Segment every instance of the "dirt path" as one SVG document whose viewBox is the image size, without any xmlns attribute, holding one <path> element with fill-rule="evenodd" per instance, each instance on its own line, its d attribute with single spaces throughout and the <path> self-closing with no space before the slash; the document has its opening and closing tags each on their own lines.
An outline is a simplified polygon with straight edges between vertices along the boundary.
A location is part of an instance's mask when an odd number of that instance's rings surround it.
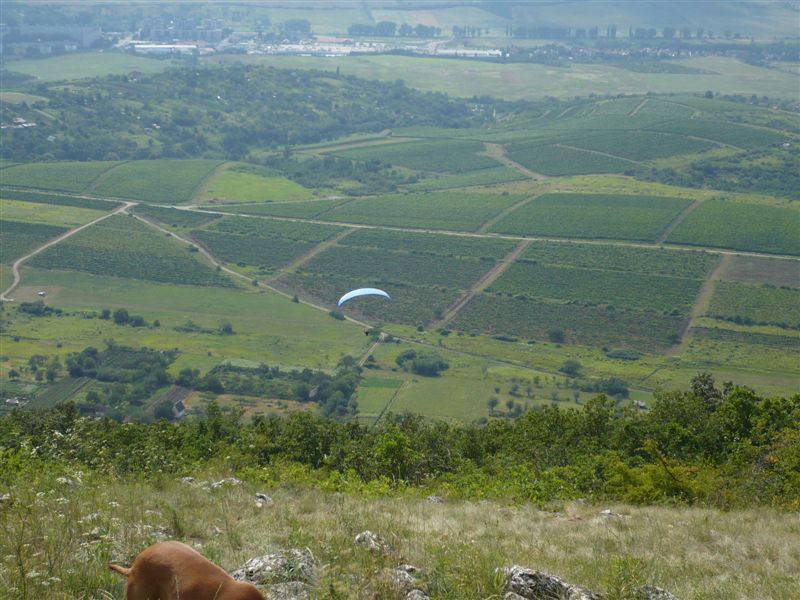
<svg viewBox="0 0 800 600">
<path fill-rule="evenodd" d="M 629 114 L 629 116 L 633 116 L 636 115 L 647 102 L 649 98 L 644 98 Z"/>
<path fill-rule="evenodd" d="M 122 166 L 130 162 L 126 160 L 114 165 L 110 167 L 104 171 L 91 182 L 81 193 L 87 194 L 91 194 L 96 187 L 106 179 L 116 170 Z"/>
<path fill-rule="evenodd" d="M 680 334 L 681 339 L 680 343 L 669 349 L 666 354 L 670 357 L 684 352 L 691 337 L 691 332 L 695 328 L 697 320 L 703 317 L 708 310 L 718 282 L 724 274 L 733 259 L 733 254 L 731 253 L 723 256 L 713 272 L 703 284 L 692 308 L 691 314 Z"/>
<path fill-rule="evenodd" d="M 378 415 L 375 421 L 372 426 L 374 427 L 389 410 L 392 404 L 401 393 L 411 385 L 411 383 L 409 380 L 405 380 L 397 389 L 386 404 Z"/>
<path fill-rule="evenodd" d="M 632 163 L 638 165 L 642 165 L 643 163 L 605 152 L 576 147 L 565 144 L 554 144 L 554 146 L 595 154 L 616 159 Z"/>
<path fill-rule="evenodd" d="M 351 228 L 344 231 L 330 239 L 322 242 L 318 244 L 283 268 L 278 270 L 268 281 L 272 282 L 285 275 L 293 272 L 319 254 L 338 243 L 338 242 L 352 233 L 357 229 Z"/>
<path fill-rule="evenodd" d="M 499 277 L 502 273 L 506 271 L 509 267 L 531 243 L 531 240 L 523 240 L 501 261 L 488 271 L 464 294 L 453 304 L 446 309 L 441 319 L 431 324 L 430 328 L 435 329 L 443 326 L 450 322 L 464 306 L 466 306 L 473 297 L 485 289 Z"/>
<path fill-rule="evenodd" d="M 655 242 L 657 244 L 663 244 L 668 238 L 677 226 L 693 211 L 700 205 L 701 201 L 697 200 L 689 205 L 684 209 L 670 222 L 659 236 Z"/>
<path fill-rule="evenodd" d="M 505 209 L 498 214 L 487 221 L 476 230 L 476 233 L 482 234 L 487 232 L 490 227 L 504 218 L 509 214 L 515 211 L 519 208 L 527 204 L 540 196 L 542 194 L 537 194 L 537 195 L 526 198 L 519 202 Z"/>
<path fill-rule="evenodd" d="M 385 333 L 381 332 L 377 340 L 371 345 L 367 349 L 364 353 L 362 357 L 359 361 L 359 366 L 363 367 L 369 357 L 377 347 L 385 338 Z"/>
<path fill-rule="evenodd" d="M 485 142 L 486 150 L 486 155 L 499 161 L 509 167 L 517 170 L 529 177 L 535 180 L 542 180 L 547 178 L 547 176 L 533 171 L 516 162 L 505 154 L 505 148 L 500 144 Z"/>
<path fill-rule="evenodd" d="M 125 202 L 124 204 L 113 211 L 86 224 L 76 227 L 53 239 L 40 246 L 31 252 L 15 261 L 12 266 L 13 278 L 13 284 L 0 294 L 0 301 L 9 301 L 8 294 L 12 292 L 17 286 L 21 279 L 19 268 L 24 262 L 48 248 L 79 232 L 80 231 L 108 218 L 116 214 L 124 212 L 131 206 L 135 205 L 135 202 Z"/>
</svg>

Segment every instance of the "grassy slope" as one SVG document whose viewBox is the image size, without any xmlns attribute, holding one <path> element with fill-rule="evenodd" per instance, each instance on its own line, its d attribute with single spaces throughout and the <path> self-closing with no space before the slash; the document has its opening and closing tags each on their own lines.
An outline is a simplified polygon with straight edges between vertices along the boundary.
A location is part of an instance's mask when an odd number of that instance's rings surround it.
<svg viewBox="0 0 800 600">
<path fill-rule="evenodd" d="M 105 597 L 122 600 L 125 580 L 107 569 L 109 560 L 127 564 L 160 533 L 168 538 L 184 540 L 227 569 L 237 568 L 249 558 L 288 547 L 309 548 L 320 567 L 312 583 L 316 598 L 335 590 L 345 598 L 402 598 L 389 590 L 383 570 L 407 562 L 422 569 L 421 578 L 435 600 L 468 600 L 502 596 L 503 580 L 495 575 L 495 568 L 519 564 L 549 572 L 615 598 L 627 597 L 625 591 L 642 584 L 657 584 L 685 600 L 742 600 L 752 598 L 788 600 L 798 594 L 798 547 L 791 542 L 800 532 L 794 515 L 762 509 L 734 512 L 692 508 L 609 506 L 622 518 L 601 518 L 602 505 L 572 503 L 540 509 L 533 506 L 455 500 L 436 505 L 405 493 L 376 497 L 369 489 L 343 495 L 274 482 L 279 478 L 303 479 L 301 472 L 260 471 L 261 484 L 252 479 L 241 486 L 211 492 L 189 488 L 167 477 L 154 481 L 126 482 L 85 473 L 82 484 L 71 487 L 56 482 L 57 473 L 42 470 L 0 483 L 0 493 L 10 493 L 13 499 L 0 522 L 0 588 L 22 600 L 50 597 L 56 589 L 73 598 Z M 353 537 L 368 528 L 389 541 L 391 549 L 382 555 L 354 546 Z M 276 502 L 259 509 L 254 504 L 255 491 L 268 492 Z M 214 473 L 190 473 L 199 478 L 216 479 L 233 474 L 228 468 Z"/>
</svg>

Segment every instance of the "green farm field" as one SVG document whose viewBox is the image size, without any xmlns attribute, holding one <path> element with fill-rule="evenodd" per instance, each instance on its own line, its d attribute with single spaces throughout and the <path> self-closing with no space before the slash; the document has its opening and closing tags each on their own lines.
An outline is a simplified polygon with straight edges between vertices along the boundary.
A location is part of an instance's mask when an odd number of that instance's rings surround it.
<svg viewBox="0 0 800 600">
<path fill-rule="evenodd" d="M 82 192 L 96 179 L 102 174 L 122 163 L 106 161 L 95 161 L 93 162 L 74 162 L 40 163 L 23 164 L 4 169 L 2 176 L 2 184 L 6 186 L 14 186 L 72 192 Z"/>
<path fill-rule="evenodd" d="M 628 195 L 557 194 L 548 194 L 535 199 L 491 226 L 491 231 L 501 233 L 563 237 L 624 239 L 653 241 L 676 216 L 689 204 L 687 200 L 676 198 Z"/>
<path fill-rule="evenodd" d="M 97 195 L 106 195 L 155 203 L 182 204 L 190 201 L 201 184 L 222 161 L 195 159 L 178 161 L 166 160 L 149 160 L 124 163 L 110 171 L 92 187 L 92 192 Z"/>
<path fill-rule="evenodd" d="M 703 202 L 682 222 L 668 238 L 668 242 L 684 244 L 700 245 L 779 254 L 800 255 L 800 237 L 797 232 L 800 225 L 800 211 L 793 205 L 770 205 L 729 201 L 722 199 L 712 199 Z"/>
<path fill-rule="evenodd" d="M 800 289 L 782 288 L 766 285 L 756 286 L 732 282 L 719 282 L 717 286 L 708 311 L 709 315 L 717 318 L 759 325 L 773 325 L 789 329 L 800 329 Z"/>
<path fill-rule="evenodd" d="M 239 214 L 299 218 L 315 218 L 344 203 L 350 201 L 349 199 L 328 199 L 324 200 L 315 200 L 300 202 L 277 202 L 223 206 L 204 207 L 215 211 Z"/>
<path fill-rule="evenodd" d="M 470 192 L 466 193 L 444 192 L 426 194 L 402 195 L 390 195 L 356 200 L 337 207 L 324 215 L 326 220 L 379 225 L 397 226 L 424 229 L 441 229 L 457 231 L 473 231 L 505 209 L 522 200 L 522 196 Z"/>
<path fill-rule="evenodd" d="M 113 216 L 108 219 L 80 232 L 34 257 L 31 262 L 32 266 L 49 269 L 82 271 L 99 275 L 109 275 L 164 282 L 184 283 L 233 287 L 233 282 L 227 277 L 213 270 L 209 264 L 202 262 L 191 253 L 188 246 L 176 242 L 153 230 L 130 216 Z"/>
<path fill-rule="evenodd" d="M 2 219 L 0 223 L 0 248 L 2 256 L 2 262 L 10 264 L 27 253 L 48 241 L 68 231 L 67 227 L 56 226 L 51 224 L 32 223 Z"/>
</svg>

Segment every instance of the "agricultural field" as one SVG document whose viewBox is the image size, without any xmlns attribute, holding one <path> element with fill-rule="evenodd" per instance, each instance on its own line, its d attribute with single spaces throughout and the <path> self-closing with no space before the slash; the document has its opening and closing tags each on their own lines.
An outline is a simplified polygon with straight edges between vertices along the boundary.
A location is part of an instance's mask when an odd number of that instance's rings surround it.
<svg viewBox="0 0 800 600">
<path fill-rule="evenodd" d="M 580 268 L 639 273 L 696 279 L 705 279 L 713 270 L 719 262 L 719 256 L 702 251 L 678 251 L 665 248 L 655 249 L 567 242 L 547 242 L 533 240 L 522 256 L 523 260 L 549 265 L 566 265 Z"/>
<path fill-rule="evenodd" d="M 338 243 L 344 246 L 355 246 L 378 249 L 389 251 L 398 251 L 418 255 L 484 258 L 499 259 L 505 256 L 516 246 L 516 241 L 493 238 L 484 238 L 450 235 L 419 233 L 364 228 L 357 230 Z"/>
<path fill-rule="evenodd" d="M 702 339 L 741 344 L 765 346 L 771 348 L 776 348 L 796 351 L 800 349 L 800 336 L 796 335 L 777 335 L 743 331 L 725 328 L 706 328 L 702 327 L 693 329 L 693 337 L 697 339 Z"/>
<path fill-rule="evenodd" d="M 0 253 L 2 257 L 2 262 L 9 264 L 51 239 L 56 237 L 66 232 L 69 228 L 45 224 L 14 221 L 3 218 L 0 222 Z"/>
<path fill-rule="evenodd" d="M 217 160 L 197 159 L 187 160 L 147 160 L 127 162 L 109 172 L 92 187 L 92 194 L 103 195 L 155 203 L 176 204 L 187 203 L 192 199 L 196 190 L 221 162 Z"/>
<path fill-rule="evenodd" d="M 214 206 L 212 210 L 228 213 L 295 218 L 315 218 L 340 205 L 350 201 L 350 199 L 330 199 L 298 202 L 248 204 L 244 205 L 224 206 Z"/>
<path fill-rule="evenodd" d="M 4 199 L 0 199 L 0 212 L 5 220 L 57 225 L 70 227 L 80 225 L 102 216 L 105 212 L 95 210 L 62 206 L 51 204 L 44 204 Z"/>
<path fill-rule="evenodd" d="M 787 260 L 750 256 L 734 255 L 722 275 L 722 279 L 744 283 L 757 284 L 768 284 L 779 287 L 783 286 L 800 288 L 800 261 L 794 260 Z"/>
<path fill-rule="evenodd" d="M 192 285 L 233 286 L 232 281 L 196 258 L 186 245 L 176 243 L 129 216 L 114 216 L 80 232 L 33 258 L 30 265 L 44 269 L 80 271 L 101 275 Z"/>
<path fill-rule="evenodd" d="M 758 286 L 724 281 L 718 283 L 708 311 L 708 315 L 720 319 L 748 325 L 772 325 L 789 329 L 800 329 L 800 289 L 782 288 L 769 285 Z"/>
<path fill-rule="evenodd" d="M 26 187 L 71 192 L 82 192 L 96 179 L 110 169 L 122 163 L 110 161 L 94 161 L 92 162 L 60 162 L 23 164 L 3 169 L 2 184 L 6 186 Z"/>
<path fill-rule="evenodd" d="M 148 204 L 137 204 L 133 210 L 134 213 L 146 218 L 158 221 L 163 224 L 173 227 L 199 227 L 221 217 L 221 215 L 216 215 L 207 213 L 170 208 Z"/>
<path fill-rule="evenodd" d="M 46 204 L 87 209 L 106 212 L 111 210 L 120 206 L 119 202 L 114 201 L 80 197 L 50 193 L 43 193 L 27 191 L 0 189 L 0 199 L 9 199 L 40 204 Z"/>
<path fill-rule="evenodd" d="M 637 164 L 631 161 L 616 157 L 559 145 L 543 145 L 537 144 L 531 145 L 523 142 L 518 144 L 511 144 L 507 146 L 507 154 L 514 161 L 535 172 L 550 176 L 578 175 L 582 174 L 621 173 Z"/>
<path fill-rule="evenodd" d="M 343 313 L 354 316 L 363 317 L 377 323 L 396 323 L 424 326 L 439 317 L 445 309 L 455 301 L 460 294 L 459 290 L 437 286 L 412 285 L 407 283 L 387 283 L 379 280 L 379 276 L 364 277 L 358 278 L 345 271 L 323 274 L 301 270 L 276 281 L 276 284 L 290 292 L 321 302 L 326 306 L 333 307 L 344 292 L 356 287 L 378 285 L 391 296 L 392 301 L 388 302 L 381 298 L 364 298 L 345 306 Z"/>
<path fill-rule="evenodd" d="M 685 118 L 690 118 L 695 113 L 697 109 L 690 105 L 687 100 L 692 99 L 692 97 L 680 98 L 673 99 L 669 98 L 663 99 L 646 99 L 635 115 L 664 117 L 666 119 L 672 119 L 680 117 Z"/>
<path fill-rule="evenodd" d="M 434 176 L 427 177 L 415 183 L 404 185 L 404 189 L 413 192 L 418 192 L 442 190 L 479 186 L 486 186 L 523 180 L 528 177 L 516 169 L 507 167 L 494 167 L 456 175 Z"/>
<path fill-rule="evenodd" d="M 679 198 L 632 195 L 569 194 L 560 193 L 543 195 L 508 215 L 491 227 L 491 231 L 510 234 L 567 237 L 623 239 L 654 241 L 664 229 L 691 201 Z"/>
<path fill-rule="evenodd" d="M 322 242 L 341 232 L 341 226 L 255 218 L 239 217 L 227 217 L 222 220 L 214 223 L 208 229 L 212 231 L 256 237 L 280 237 L 292 240 L 314 242 Z"/>
<path fill-rule="evenodd" d="M 282 202 L 308 200 L 314 197 L 314 191 L 307 188 L 269 169 L 245 164 L 237 164 L 225 170 L 211 180 L 197 200 L 202 203 L 209 203 Z"/>
<path fill-rule="evenodd" d="M 357 391 L 358 415 L 360 419 L 374 421 L 381 413 L 384 408 L 396 393 L 398 389 L 403 383 L 404 380 L 395 378 L 367 376 L 361 382 Z"/>
<path fill-rule="evenodd" d="M 353 282 L 362 282 L 350 287 L 367 287 L 369 283 L 375 287 L 380 287 L 385 284 L 433 286 L 452 289 L 466 289 L 496 262 L 491 259 L 463 258 L 444 255 L 433 257 L 427 254 L 418 254 L 374 248 L 363 248 L 334 246 L 316 256 L 302 268 L 303 272 L 313 273 L 323 276 L 332 273 L 350 278 Z"/>
<path fill-rule="evenodd" d="M 800 226 L 800 211 L 791 205 L 781 206 L 729 201 L 721 198 L 714 198 L 703 202 L 672 232 L 667 241 L 672 243 L 709 246 L 781 254 L 800 255 L 800 237 L 797 233 Z"/>
<path fill-rule="evenodd" d="M 486 149 L 483 143 L 470 140 L 446 140 L 405 142 L 394 144 L 373 145 L 332 152 L 336 155 L 362 161 L 378 160 L 396 166 L 400 166 L 416 170 L 451 173 L 461 173 L 481 170 L 500 166 L 497 161 L 483 154 Z"/>
<path fill-rule="evenodd" d="M 603 305 L 616 308 L 656 311 L 666 314 L 687 315 L 701 286 L 701 280 L 627 272 L 607 271 L 560 266 L 550 266 L 524 261 L 517 261 L 488 288 L 487 292 L 531 300 L 543 299 L 592 305 Z"/>
<path fill-rule="evenodd" d="M 269 273 L 289 263 L 314 247 L 315 243 L 275 236 L 252 236 L 204 230 L 194 230 L 191 238 L 207 249 L 218 259 L 241 266 L 250 265 L 258 267 L 265 273 Z"/>
<path fill-rule="evenodd" d="M 563 339 L 564 343 L 598 347 L 602 346 L 638 350 L 646 352 L 659 352 L 678 340 L 683 320 L 680 316 L 635 310 L 613 309 L 597 306 L 584 306 L 580 303 L 557 303 L 483 293 L 475 296 L 459 313 L 452 323 L 452 327 L 460 331 L 481 334 L 499 334 L 534 340 Z"/>
<path fill-rule="evenodd" d="M 719 121 L 695 119 L 688 120 L 684 119 L 662 123 L 649 128 L 654 130 L 668 133 L 679 134 L 707 139 L 744 149 L 750 149 L 780 143 L 788 140 L 785 136 L 775 131 L 727 122 Z"/>
<path fill-rule="evenodd" d="M 438 192 L 427 194 L 399 195 L 389 195 L 355 200 L 335 208 L 323 216 L 326 220 L 377 225 L 386 225 L 425 229 L 438 229 L 458 231 L 475 231 L 485 222 L 524 198 L 523 196 L 470 192 L 465 193 L 449 192 Z"/>
<path fill-rule="evenodd" d="M 688 138 L 684 136 L 649 132 L 645 131 L 632 131 L 620 132 L 616 131 L 584 136 L 578 140 L 569 141 L 569 145 L 582 149 L 605 153 L 635 161 L 645 161 L 677 155 L 704 152 L 717 146 L 705 141 Z"/>
</svg>

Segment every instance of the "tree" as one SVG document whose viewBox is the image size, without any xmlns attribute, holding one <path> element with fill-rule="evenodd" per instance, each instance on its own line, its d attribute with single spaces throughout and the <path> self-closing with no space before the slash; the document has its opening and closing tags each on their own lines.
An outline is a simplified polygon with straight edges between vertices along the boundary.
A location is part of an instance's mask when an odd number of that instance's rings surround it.
<svg viewBox="0 0 800 600">
<path fill-rule="evenodd" d="M 12 368 L 8 373 L 8 375 L 9 379 L 14 380 L 15 380 L 19 379 L 20 375 L 20 374 L 17 370 Z"/>
<path fill-rule="evenodd" d="M 548 337 L 551 342 L 556 343 L 564 343 L 565 339 L 564 331 L 560 329 L 553 329 L 548 332 Z"/>
<path fill-rule="evenodd" d="M 160 402 L 157 406 L 155 410 L 154 415 L 156 419 L 163 419 L 170 420 L 173 415 L 172 405 L 170 401 L 166 400 Z"/>
<path fill-rule="evenodd" d="M 582 371 L 582 366 L 580 362 L 575 360 L 570 359 L 564 362 L 562 366 L 559 370 L 565 374 L 569 377 L 577 377 L 581 375 Z"/>
<path fill-rule="evenodd" d="M 498 405 L 499 404 L 499 400 L 496 396 L 493 395 L 488 399 L 487 403 L 490 413 L 494 411 Z"/>
<path fill-rule="evenodd" d="M 122 325 L 126 324 L 130 321 L 130 316 L 128 312 L 125 308 L 120 308 L 113 312 L 113 320 L 115 324 Z"/>
</svg>

